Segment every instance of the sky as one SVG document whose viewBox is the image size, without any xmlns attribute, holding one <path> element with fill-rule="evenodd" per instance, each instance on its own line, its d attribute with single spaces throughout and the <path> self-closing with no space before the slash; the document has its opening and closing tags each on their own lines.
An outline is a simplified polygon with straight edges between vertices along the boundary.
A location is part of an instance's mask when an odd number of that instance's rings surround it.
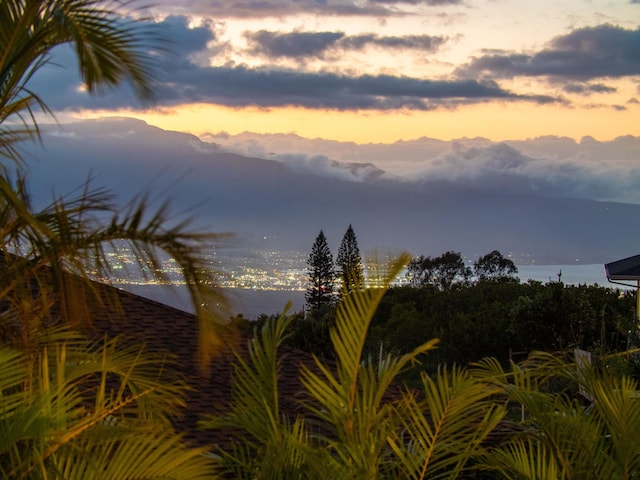
<svg viewBox="0 0 640 480">
<path fill-rule="evenodd" d="M 164 129 L 193 133 L 203 138 L 244 133 L 271 134 L 281 133 L 361 144 L 394 142 L 425 137 L 445 140 L 481 137 L 495 141 L 528 139 L 550 135 L 579 139 L 588 135 L 602 142 L 626 135 L 640 136 L 640 0 L 156 0 L 152 8 L 133 2 L 129 14 L 144 18 L 141 25 L 163 38 L 163 52 L 154 54 L 157 96 L 153 103 L 140 103 L 126 86 L 91 98 L 81 87 L 71 50 L 57 50 L 52 61 L 33 81 L 33 85 L 61 121 L 127 115 Z"/>
</svg>

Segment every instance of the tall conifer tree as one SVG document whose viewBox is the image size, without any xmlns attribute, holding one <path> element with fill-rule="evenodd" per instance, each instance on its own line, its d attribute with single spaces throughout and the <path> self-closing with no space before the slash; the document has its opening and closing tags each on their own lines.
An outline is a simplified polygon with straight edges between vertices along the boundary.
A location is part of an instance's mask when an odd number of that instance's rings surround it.
<svg viewBox="0 0 640 480">
<path fill-rule="evenodd" d="M 310 311 L 314 312 L 319 310 L 324 306 L 331 306 L 334 302 L 333 288 L 335 279 L 335 273 L 333 259 L 325 236 L 322 230 L 321 230 L 314 243 L 309 257 L 307 261 L 309 278 L 309 286 L 305 295 L 305 298 Z"/>
<path fill-rule="evenodd" d="M 341 294 L 345 295 L 362 288 L 364 282 L 362 261 L 355 233 L 350 224 L 340 244 L 336 261 L 338 274 L 342 283 Z"/>
</svg>

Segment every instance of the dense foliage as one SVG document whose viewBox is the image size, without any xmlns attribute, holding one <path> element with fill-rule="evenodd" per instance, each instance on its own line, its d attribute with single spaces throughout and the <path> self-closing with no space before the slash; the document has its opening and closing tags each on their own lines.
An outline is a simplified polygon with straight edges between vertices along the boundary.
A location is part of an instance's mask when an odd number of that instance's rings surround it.
<svg viewBox="0 0 640 480">
<path fill-rule="evenodd" d="M 465 266 L 459 253 L 449 252 L 437 257 L 414 257 L 408 265 L 407 270 L 410 281 L 408 285 L 391 287 L 382 299 L 372 322 L 366 345 L 367 353 L 376 357 L 381 352 L 407 353 L 417 346 L 432 338 L 440 338 L 440 344 L 420 368 L 432 371 L 443 365 L 465 365 L 485 357 L 496 357 L 504 366 L 511 360 L 522 360 L 532 351 L 562 352 L 578 348 L 601 354 L 623 351 L 640 343 L 637 332 L 634 293 L 595 285 L 566 285 L 560 281 L 544 283 L 533 281 L 523 283 L 515 276 L 517 269 L 512 261 L 494 251 L 477 259 L 472 270 Z M 291 345 L 327 358 L 332 356 L 329 339 L 329 328 L 333 323 L 336 311 L 335 307 L 323 310 L 322 323 L 315 318 L 295 313 L 287 342 Z M 629 372 L 635 372 L 636 363 L 626 363 Z M 263 316 L 258 320 L 263 321 L 269 317 Z"/>
<path fill-rule="evenodd" d="M 367 334 L 385 302 L 422 293 L 422 289 L 389 289 L 388 277 L 383 288 L 368 288 L 350 295 L 338 306 L 335 326 L 331 328 L 331 346 L 335 353 L 334 361 L 315 360 L 315 365 L 302 367 L 301 413 L 291 416 L 280 410 L 278 393 L 280 386 L 279 373 L 283 358 L 277 355 L 297 317 L 265 318 L 251 344 L 251 360 L 238 366 L 230 415 L 209 416 L 203 424 L 205 428 L 231 427 L 235 430 L 236 448 L 220 452 L 224 469 L 234 478 L 249 479 L 291 478 L 296 479 L 508 479 L 555 480 L 559 478 L 627 479 L 640 478 L 640 445 L 636 440 L 640 422 L 637 382 L 617 369 L 605 368 L 627 351 L 599 356 L 604 363 L 577 362 L 572 354 L 534 352 L 520 362 L 501 362 L 489 356 L 466 367 L 440 365 L 431 374 L 422 370 L 409 390 L 396 382 L 411 364 L 421 360 L 433 364 L 440 354 L 437 340 L 415 341 L 402 352 L 385 350 L 376 355 L 367 355 L 365 345 Z M 493 292 L 497 304 L 502 288 L 513 289 L 512 298 L 532 287 L 543 302 L 548 295 L 563 299 L 564 285 L 519 284 L 515 281 L 480 282 L 477 287 L 462 289 L 475 294 Z M 586 300 L 608 303 L 617 292 L 596 287 L 567 289 L 566 305 L 586 305 Z M 430 300 L 441 294 L 438 305 L 445 306 L 445 293 L 432 286 Z M 624 317 L 629 302 L 624 298 L 616 307 Z"/>
<path fill-rule="evenodd" d="M 421 255 L 412 259 L 407 268 L 407 274 L 411 285 L 415 287 L 421 286 L 432 285 L 442 290 L 447 290 L 456 285 L 464 285 L 468 283 L 472 275 L 472 269 L 466 266 L 461 254 L 459 252 L 449 251 L 437 257 L 434 257 Z"/>
<path fill-rule="evenodd" d="M 487 356 L 496 357 L 504 366 L 511 360 L 519 360 L 536 350 L 559 352 L 578 348 L 604 354 L 626 350 L 629 346 L 638 344 L 634 292 L 624 293 L 614 289 L 591 285 L 571 286 L 558 282 L 544 283 L 530 281 L 524 284 L 514 280 L 500 281 L 481 281 L 468 286 L 442 291 L 434 287 L 411 288 L 399 287 L 390 289 L 384 297 L 374 318 L 368 340 L 369 352 L 374 353 L 380 350 L 404 353 L 429 338 L 440 338 L 440 346 L 426 361 L 432 371 L 444 364 L 467 364 Z"/>
</svg>

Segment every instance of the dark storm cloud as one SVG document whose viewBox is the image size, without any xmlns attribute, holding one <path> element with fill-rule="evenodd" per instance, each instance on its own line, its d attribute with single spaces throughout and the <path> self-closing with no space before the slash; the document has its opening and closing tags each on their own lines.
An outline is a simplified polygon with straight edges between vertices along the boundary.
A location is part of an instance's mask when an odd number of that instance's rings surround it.
<svg viewBox="0 0 640 480">
<path fill-rule="evenodd" d="M 346 35 L 341 32 L 303 32 L 281 33 L 262 30 L 257 32 L 253 32 L 245 34 L 251 45 L 250 53 L 264 55 L 268 57 L 292 57 L 290 58 L 322 57 L 324 53 L 327 49 L 334 48 L 336 43 Z"/>
<path fill-rule="evenodd" d="M 596 84 L 573 83 L 569 83 L 563 87 L 563 90 L 568 93 L 576 94 L 589 95 L 593 93 L 613 93 L 617 92 L 617 89 L 600 83 Z"/>
<path fill-rule="evenodd" d="M 184 16 L 168 16 L 163 21 L 151 26 L 167 44 L 167 48 L 178 56 L 183 56 L 204 50 L 211 41 L 215 40 L 215 36 L 211 29 L 209 24 L 189 28 L 188 22 L 188 18 Z"/>
<path fill-rule="evenodd" d="M 372 34 L 363 34 L 344 38 L 340 43 L 346 49 L 362 49 L 369 45 L 391 49 L 413 49 L 428 52 L 433 52 L 446 42 L 447 38 L 439 36 L 420 35 L 398 36 L 380 36 Z"/>
<path fill-rule="evenodd" d="M 70 47 L 65 45 L 54 50 L 49 63 L 39 70 L 30 82 L 30 88 L 38 93 L 52 109 L 103 108 L 107 108 L 137 105 L 138 103 L 133 92 L 126 84 L 114 91 L 108 91 L 98 96 L 90 96 L 80 88 L 81 84 L 76 56 Z M 169 16 L 159 23 L 143 22 L 140 26 L 142 32 L 147 35 L 153 45 L 150 56 L 153 60 L 152 65 L 159 88 L 168 84 L 174 71 L 183 71 L 195 70 L 199 68 L 191 61 L 191 56 L 203 51 L 216 39 L 209 23 L 189 28 L 187 16 Z M 215 51 L 215 47 L 208 49 Z"/>
<path fill-rule="evenodd" d="M 473 80 L 447 81 L 435 81 L 385 75 L 366 75 L 352 77 L 329 73 L 308 73 L 293 71 L 276 71 L 243 67 L 209 67 L 196 71 L 175 72 L 171 87 L 160 93 L 168 103 L 178 103 L 188 100 L 234 106 L 301 106 L 311 108 L 329 108 L 342 110 L 357 109 L 391 109 L 404 108 L 425 110 L 444 105 L 497 99 L 530 100 L 540 102 L 553 101 L 549 98 L 519 96 L 504 90 L 494 83 L 483 84 Z M 185 98 L 185 93 L 194 94 L 189 98 Z"/>
<path fill-rule="evenodd" d="M 517 95 L 502 89 L 495 83 L 481 83 L 474 80 L 435 81 L 385 75 L 367 75 L 352 77 L 329 73 L 304 73 L 293 71 L 275 71 L 242 67 L 197 67 L 191 64 L 189 68 L 177 68 L 171 72 L 170 81 L 160 82 L 157 89 L 158 104 L 167 106 L 193 102 L 200 102 L 231 106 L 260 106 L 264 107 L 299 106 L 310 108 L 326 108 L 342 110 L 377 109 L 385 110 L 403 108 L 421 110 L 494 100 L 525 100 L 543 103 L 555 101 L 551 97 Z M 73 88 L 71 83 L 64 89 L 62 84 L 58 94 L 46 99 L 53 109 L 136 107 L 131 94 L 125 91 L 114 92 L 98 97 L 91 97 Z"/>
<path fill-rule="evenodd" d="M 195 0 L 184 0 L 177 2 L 170 0 L 156 0 L 152 6 L 142 10 L 151 13 L 188 15 L 219 19 L 232 18 L 252 18 L 285 17 L 306 14 L 333 16 L 366 16 L 382 18 L 410 14 L 401 7 L 422 5 L 428 7 L 442 7 L 468 4 L 465 0 L 211 0 L 207 1 Z"/>
<path fill-rule="evenodd" d="M 312 57 L 323 58 L 327 52 L 339 50 L 343 51 L 356 50 L 361 50 L 369 46 L 374 46 L 386 49 L 411 49 L 430 52 L 436 51 L 446 41 L 446 37 L 423 35 L 397 36 L 380 36 L 373 34 L 364 34 L 352 36 L 348 36 L 343 32 L 298 32 L 282 33 L 263 30 L 244 34 L 251 44 L 251 53 L 258 54 L 273 58 L 284 57 L 302 59 Z"/>
<path fill-rule="evenodd" d="M 600 26 L 578 29 L 566 35 L 557 37 L 550 43 L 548 48 L 532 55 L 519 53 L 496 53 L 476 58 L 466 66 L 458 69 L 458 73 L 465 76 L 470 75 L 475 77 L 485 75 L 498 78 L 510 78 L 518 76 L 548 77 L 552 80 L 578 80 L 583 81 L 599 78 L 616 78 L 640 74 L 640 29 L 630 30 L 610 25 L 600 25 Z"/>
<path fill-rule="evenodd" d="M 157 62 L 157 83 L 155 88 L 158 106 L 172 106 L 185 103 L 198 102 L 230 106 L 259 106 L 263 107 L 294 106 L 343 110 L 372 109 L 390 110 L 402 108 L 424 110 L 490 101 L 494 99 L 546 103 L 554 101 L 552 97 L 520 95 L 504 90 L 495 82 L 469 79 L 451 80 L 432 80 L 384 75 L 348 76 L 330 72 L 314 73 L 299 71 L 238 66 L 208 66 L 209 55 L 218 48 L 211 24 L 190 29 L 184 17 L 169 17 L 155 27 L 160 35 L 171 39 L 171 51 L 156 52 L 154 58 Z M 38 72 L 32 84 L 34 90 L 42 93 L 43 100 L 54 110 L 133 108 L 142 108 L 126 85 L 114 91 L 109 91 L 99 96 L 90 96 L 81 89 L 74 56 L 69 48 L 56 50 L 53 61 L 58 66 L 50 65 Z M 299 50 L 308 53 L 329 40 L 315 40 Z M 373 37 L 360 40 L 364 46 L 370 40 L 389 42 L 388 37 Z M 418 40 L 409 37 L 406 41 L 410 43 Z M 197 62 L 198 57 L 207 60 Z"/>
</svg>

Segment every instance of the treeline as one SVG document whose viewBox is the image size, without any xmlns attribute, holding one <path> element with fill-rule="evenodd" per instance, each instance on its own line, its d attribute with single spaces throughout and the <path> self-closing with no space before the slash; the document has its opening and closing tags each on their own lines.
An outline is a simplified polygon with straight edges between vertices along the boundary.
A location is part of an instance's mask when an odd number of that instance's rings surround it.
<svg viewBox="0 0 640 480">
<path fill-rule="evenodd" d="M 435 257 L 421 255 L 413 258 L 407 266 L 405 285 L 390 288 L 383 297 L 371 323 L 365 347 L 367 354 L 375 357 L 385 353 L 405 354 L 432 338 L 440 339 L 438 348 L 430 353 L 414 373 L 424 369 L 434 371 L 445 365 L 466 365 L 486 357 L 494 357 L 503 365 L 526 358 L 532 351 L 565 352 L 581 349 L 602 355 L 625 351 L 631 346 L 640 344 L 636 326 L 635 293 L 593 285 L 566 285 L 560 281 L 545 283 L 535 281 L 519 282 L 516 264 L 495 250 L 468 264 L 459 252 L 449 251 Z M 317 237 L 308 260 L 309 286 L 306 295 L 307 302 L 304 311 L 294 313 L 288 343 L 326 358 L 334 355 L 328 333 L 335 322 L 336 310 L 345 295 L 359 288 L 364 288 L 361 260 L 356 237 L 350 224 L 339 249 L 338 260 L 335 264 L 323 232 Z M 635 362 L 625 358 L 609 361 L 631 373 L 635 373 Z M 271 318 L 263 314 L 257 321 L 263 322 Z"/>
<path fill-rule="evenodd" d="M 485 357 L 494 357 L 506 366 L 510 360 L 521 361 L 532 351 L 565 352 L 578 348 L 601 354 L 626 351 L 631 345 L 638 345 L 634 292 L 624 293 L 614 289 L 591 285 L 572 286 L 557 282 L 544 283 L 533 281 L 522 283 L 516 280 L 488 281 L 484 280 L 443 291 L 434 286 L 391 288 L 384 296 L 373 318 L 367 341 L 368 352 L 373 355 L 383 350 L 403 355 L 430 338 L 440 338 L 438 348 L 425 357 L 423 367 L 433 371 L 442 365 L 465 365 Z"/>
</svg>

